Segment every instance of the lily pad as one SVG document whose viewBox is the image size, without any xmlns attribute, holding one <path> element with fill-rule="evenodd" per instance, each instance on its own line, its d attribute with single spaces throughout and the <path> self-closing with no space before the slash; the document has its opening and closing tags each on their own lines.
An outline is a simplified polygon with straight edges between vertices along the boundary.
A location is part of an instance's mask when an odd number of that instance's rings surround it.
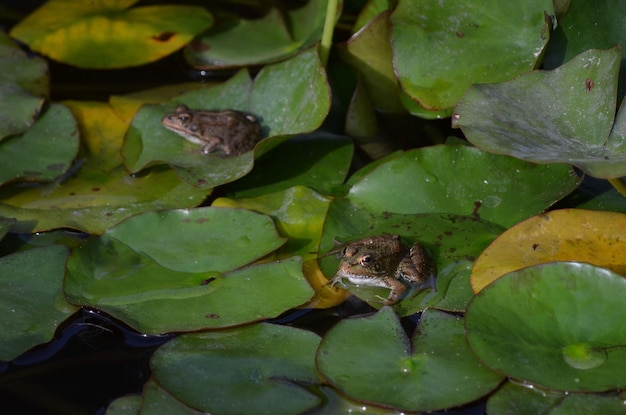
<svg viewBox="0 0 626 415">
<path fill-rule="evenodd" d="M 318 382 L 314 364 L 315 353 L 320 337 L 310 332 L 295 328 L 261 323 L 246 327 L 216 332 L 180 335 L 157 350 L 151 360 L 151 368 L 156 381 L 166 390 L 179 400 L 203 412 L 225 414 L 290 414 L 301 413 L 320 404 L 320 399 L 302 385 Z"/>
<path fill-rule="evenodd" d="M 551 36 L 544 59 L 543 65 L 544 69 L 553 69 L 572 59 L 577 55 L 589 49 L 604 49 L 626 44 L 626 32 L 622 29 L 626 16 L 626 10 L 620 6 L 619 0 L 611 0 L 604 3 L 602 7 L 597 7 L 598 3 L 591 0 L 568 1 L 567 12 L 558 19 L 558 24 Z M 626 57 L 622 56 L 618 86 L 618 102 L 624 98 L 626 91 Z"/>
<path fill-rule="evenodd" d="M 233 199 L 219 198 L 214 201 L 212 206 L 217 207 L 223 206 L 227 207 L 248 209 L 268 215 L 272 218 L 281 235 L 288 236 L 288 241 L 275 254 L 280 257 L 286 257 L 296 255 L 302 256 L 306 259 L 313 257 L 320 239 L 330 200 L 314 191 L 302 186 L 296 186 L 285 190 L 253 198 Z"/>
<path fill-rule="evenodd" d="M 272 7 L 263 18 L 245 19 L 235 16 L 229 16 L 223 15 L 215 26 L 198 37 L 187 47 L 185 57 L 188 63 L 195 67 L 212 70 L 270 63 L 290 56 L 320 40 L 327 10 L 327 0 L 310 0 L 302 7 L 292 10 L 282 11 Z"/>
<path fill-rule="evenodd" d="M 608 270 L 584 263 L 570 262 L 552 262 L 512 272 L 492 283 L 475 296 L 466 313 L 467 338 L 471 348 L 482 361 L 493 370 L 519 380 L 552 389 L 566 391 L 597 392 L 626 387 L 626 351 L 626 329 L 620 312 L 626 292 L 626 279 Z"/>
<path fill-rule="evenodd" d="M 131 218 L 99 237 L 90 239 L 76 250 L 68 261 L 64 292 L 72 303 L 99 308 L 120 319 L 139 331 L 146 333 L 157 333 L 226 327 L 276 316 L 307 301 L 314 294 L 302 274 L 300 258 L 242 267 L 283 244 L 267 217 L 246 210 L 219 208 L 200 208 L 172 212 L 148 213 Z M 168 245 L 176 254 L 167 253 Z"/>
<path fill-rule="evenodd" d="M 497 278 L 512 271 L 538 264 L 555 261 L 576 261 L 589 263 L 610 269 L 622 275 L 626 275 L 626 260 L 623 253 L 626 248 L 626 242 L 623 237 L 626 230 L 626 215 L 615 212 L 607 212 L 578 209 L 564 209 L 549 212 L 533 217 L 514 226 L 498 237 L 488 248 L 484 250 L 474 265 L 471 280 L 474 292 L 478 292 Z"/>
<path fill-rule="evenodd" d="M 129 415 L 135 415 L 139 414 L 144 415 L 160 415 L 164 414 L 173 415 L 202 415 L 205 413 L 193 409 L 176 399 L 161 387 L 160 387 L 152 377 L 144 386 L 140 411 Z"/>
<path fill-rule="evenodd" d="M 182 5 L 159 5 L 130 8 L 138 0 L 104 0 L 86 3 L 67 0 L 50 0 L 11 29 L 11 36 L 25 43 L 33 50 L 48 56 L 58 61 L 85 68 L 117 68 L 140 65 L 160 59 L 185 45 L 196 35 L 211 26 L 213 19 L 210 13 L 201 7 Z"/>
<path fill-rule="evenodd" d="M 159 209 L 192 207 L 201 203 L 210 191 L 195 188 L 182 182 L 173 171 L 165 167 L 155 168 L 138 175 L 129 175 L 121 165 L 122 161 L 119 153 L 127 126 L 107 104 L 91 102 L 67 102 L 80 126 L 83 140 L 82 151 L 71 170 L 72 175 L 51 184 L 25 187 L 17 185 L 4 186 L 0 191 L 0 215 L 17 218 L 16 231 L 21 232 L 34 232 L 65 227 L 92 233 L 99 233 L 128 217 L 138 213 Z M 34 150 L 29 147 L 25 154 L 30 158 Z M 62 137 L 64 141 L 69 141 L 67 137 Z"/>
<path fill-rule="evenodd" d="M 147 256 L 163 267 L 182 272 L 211 272 L 220 273 L 246 264 L 265 255 L 283 245 L 285 240 L 278 235 L 270 217 L 242 209 L 214 208 L 199 208 L 192 210 L 175 210 L 156 212 L 149 212 L 129 218 L 106 232 L 106 235 L 117 240 L 139 254 Z M 224 255 L 224 250 L 227 246 L 234 251 L 228 255 Z M 166 238 L 154 238 L 156 234 L 168 236 Z"/>
<path fill-rule="evenodd" d="M 263 68 L 253 82 L 245 70 L 239 73 L 227 82 L 213 88 L 194 91 L 179 96 L 171 103 L 144 106 L 137 114 L 130 128 L 122 151 L 126 166 L 133 174 L 149 166 L 166 163 L 172 166 L 184 181 L 197 187 L 206 189 L 238 179 L 250 171 L 255 158 L 266 152 L 290 136 L 315 130 L 322 122 L 330 109 L 330 91 L 316 51 L 310 49 L 284 62 Z M 238 156 L 228 157 L 218 154 L 203 155 L 200 148 L 161 126 L 161 118 L 175 108 L 181 102 L 194 109 L 207 109 L 211 110 L 234 109 L 254 114 L 261 122 L 265 137 L 257 146 L 255 150 Z"/>
<path fill-rule="evenodd" d="M 487 402 L 486 412 L 490 414 L 509 415 L 546 415 L 551 414 L 551 409 L 565 398 L 565 394 L 535 387 L 527 384 L 519 384 L 511 382 L 506 382 L 503 386 L 498 389 L 494 394 L 490 396 Z"/>
<path fill-rule="evenodd" d="M 3 167 L 0 171 L 0 185 L 9 181 L 28 181 L 49 182 L 58 178 L 69 169 L 78 152 L 79 144 L 79 136 L 78 127 L 70 110 L 64 106 L 57 104 L 51 104 L 29 130 L 22 135 L 5 140 L 0 145 L 0 163 Z"/>
<path fill-rule="evenodd" d="M 553 71 L 534 71 L 507 82 L 496 84 L 474 85 L 468 90 L 456 108 L 452 118 L 454 127 L 461 128 L 470 142 L 487 151 L 499 154 L 505 154 L 537 163 L 567 163 L 575 165 L 594 177 L 611 178 L 626 176 L 626 110 L 620 109 L 615 120 L 617 78 L 620 59 L 620 48 L 606 50 L 590 50 L 582 53 Z"/>
<path fill-rule="evenodd" d="M 48 89 L 49 78 L 47 72 L 47 63 L 42 59 L 35 56 L 29 56 L 18 48 L 8 37 L 5 33 L 0 33 L 0 66 L 3 70 L 0 74 L 0 121 L 0 140 L 12 135 L 24 133 L 35 121 L 43 104 L 45 98 L 49 93 Z"/>
<path fill-rule="evenodd" d="M 32 347 L 51 341 L 58 326 L 77 309 L 65 301 L 62 291 L 62 281 L 65 263 L 68 253 L 67 247 L 54 245 L 16 253 L 0 258 L 0 278 L 3 288 L 0 293 L 0 329 L 3 334 L 3 340 L 0 344 L 0 360 L 9 361 L 15 358 Z"/>
<path fill-rule="evenodd" d="M 434 310 L 424 312 L 416 332 L 410 341 L 403 329 L 398 318 L 390 308 L 384 308 L 373 316 L 341 321 L 326 334 L 321 343 L 317 355 L 318 369 L 328 382 L 350 398 L 408 411 L 431 411 L 455 407 L 475 400 L 495 389 L 503 378 L 481 365 L 471 353 L 465 341 L 462 319 Z"/>
<path fill-rule="evenodd" d="M 552 0 L 536 0 L 520 2 L 494 2 L 480 3 L 455 0 L 443 2 L 400 2 L 391 17 L 394 67 L 403 90 L 426 109 L 438 111 L 453 107 L 471 84 L 503 81 L 534 68 L 541 56 L 548 39 L 551 25 L 547 15 L 554 14 Z"/>
<path fill-rule="evenodd" d="M 475 148 L 462 145 L 439 145 L 405 152 L 400 156 L 391 158 L 359 178 L 346 197 L 354 205 L 372 213 L 383 213 L 419 214 L 443 212 L 466 216 L 474 216 L 507 227 L 544 210 L 576 188 L 580 180 L 572 169 L 566 165 L 538 165 L 487 153 Z"/>
<path fill-rule="evenodd" d="M 550 412 L 550 415 L 567 415 L 575 413 L 599 414 L 608 415 L 617 415 L 624 414 L 626 410 L 626 403 L 624 400 L 624 394 L 608 396 L 589 394 L 576 394 L 567 397 L 555 408 Z"/>
<path fill-rule="evenodd" d="M 328 195 L 341 194 L 344 190 L 344 182 L 351 164 L 353 153 L 353 143 L 348 137 L 329 134 L 317 131 L 311 134 L 297 136 L 273 148 L 256 160 L 253 172 L 230 184 L 227 189 L 229 195 L 238 198 L 250 198 L 285 190 L 295 186 L 306 186 L 320 193 Z"/>
</svg>

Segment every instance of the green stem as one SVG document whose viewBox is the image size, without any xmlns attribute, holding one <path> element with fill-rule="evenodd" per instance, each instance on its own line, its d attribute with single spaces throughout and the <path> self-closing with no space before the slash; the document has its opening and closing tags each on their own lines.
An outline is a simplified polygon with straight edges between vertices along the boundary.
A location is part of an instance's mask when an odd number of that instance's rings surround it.
<svg viewBox="0 0 626 415">
<path fill-rule="evenodd" d="M 333 38 L 334 24 L 336 20 L 336 15 L 338 8 L 338 0 L 328 0 L 324 26 L 321 40 L 319 54 L 320 52 L 320 58 L 324 67 L 328 66 L 327 65 L 328 59 Z"/>
<path fill-rule="evenodd" d="M 621 178 L 617 178 L 615 179 L 610 179 L 608 180 L 611 185 L 623 196 L 626 197 L 626 185 L 622 180 Z"/>
</svg>

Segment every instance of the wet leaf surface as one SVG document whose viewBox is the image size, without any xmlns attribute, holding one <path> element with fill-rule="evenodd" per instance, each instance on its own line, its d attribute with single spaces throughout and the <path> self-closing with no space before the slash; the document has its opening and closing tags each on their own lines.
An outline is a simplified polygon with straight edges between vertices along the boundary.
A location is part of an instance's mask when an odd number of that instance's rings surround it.
<svg viewBox="0 0 626 415">
<path fill-rule="evenodd" d="M 480 148 L 493 153 L 510 155 L 521 159 L 539 163 L 567 163 L 575 165 L 594 177 L 613 178 L 626 175 L 626 114 L 620 110 L 615 117 L 617 81 L 621 51 L 617 48 L 606 50 L 590 50 L 582 53 L 554 71 L 534 71 L 509 81 L 496 84 L 473 85 L 466 93 L 455 109 L 453 117 L 453 126 L 462 129 L 468 140 Z"/>
<path fill-rule="evenodd" d="M 594 392 L 623 388 L 626 383 L 624 372 L 626 368 L 626 330 L 621 323 L 621 311 L 626 288 L 626 281 L 622 276 L 605 269 L 578 262 L 552 262 L 511 272 L 483 289 L 469 305 L 465 318 L 468 342 L 475 353 L 489 368 L 518 380 L 556 390 Z"/>
<path fill-rule="evenodd" d="M 260 414 L 285 414 L 302 413 L 318 404 L 320 399 L 300 385 L 317 382 L 314 364 L 315 351 L 319 342 L 318 336 L 310 332 L 294 328 L 267 324 L 257 324 L 252 326 L 210 333 L 186 334 L 178 337 L 159 349 L 152 358 L 151 365 L 155 378 L 164 389 L 185 403 L 204 412 L 227 414 L 255 413 Z"/>
<path fill-rule="evenodd" d="M 50 341 L 60 323 L 67 318 L 77 309 L 66 301 L 62 292 L 62 281 L 65 263 L 68 253 L 67 247 L 53 245 L 16 253 L 0 258 L 0 272 L 3 288 L 0 294 L 0 328 L 3 334 L 3 340 L 0 344 L 0 360 L 10 361 L 32 347 Z"/>
<path fill-rule="evenodd" d="M 428 310 L 423 314 L 416 332 L 410 341 L 396 316 L 390 308 L 384 308 L 373 316 L 342 321 L 329 331 L 323 339 L 317 354 L 318 368 L 327 381 L 351 398 L 408 411 L 429 411 L 456 406 L 472 401 L 494 389 L 502 378 L 482 366 L 473 356 L 465 343 L 462 319 L 434 310 Z"/>
<path fill-rule="evenodd" d="M 299 258 L 245 266 L 284 243 L 267 217 L 240 209 L 212 208 L 196 209 L 138 215 L 113 228 L 100 237 L 93 237 L 75 251 L 68 261 L 64 292 L 72 303 L 100 308 L 141 332 L 156 334 L 175 331 L 191 331 L 206 328 L 227 327 L 274 317 L 309 300 L 314 293 L 302 275 L 302 264 Z M 158 240 L 148 229 L 168 229 Z M 167 246 L 185 252 L 173 257 Z"/>
<path fill-rule="evenodd" d="M 579 209 L 565 209 L 552 211 L 528 219 L 511 228 L 498 237 L 478 258 L 473 268 L 471 280 L 474 291 L 478 292 L 497 278 L 509 272 L 533 265 L 555 261 L 572 261 L 585 262 L 608 268 L 619 274 L 626 275 L 626 266 L 623 254 L 626 245 L 623 236 L 626 229 L 626 215 L 615 212 L 604 212 Z"/>
</svg>

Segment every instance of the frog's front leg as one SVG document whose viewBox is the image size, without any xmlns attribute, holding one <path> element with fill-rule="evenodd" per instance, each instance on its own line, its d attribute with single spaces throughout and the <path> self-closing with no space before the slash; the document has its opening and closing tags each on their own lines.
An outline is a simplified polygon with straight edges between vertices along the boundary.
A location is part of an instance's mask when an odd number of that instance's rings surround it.
<svg viewBox="0 0 626 415">
<path fill-rule="evenodd" d="M 207 154 L 208 154 L 214 151 L 223 144 L 223 140 L 220 138 L 215 136 L 211 136 L 206 139 L 206 144 L 203 145 L 201 149 L 202 153 Z"/>
<path fill-rule="evenodd" d="M 377 297 L 382 300 L 384 305 L 391 305 L 396 303 L 402 299 L 408 288 L 409 287 L 397 279 L 390 277 L 385 277 L 382 281 L 386 287 L 390 288 L 390 292 L 388 297 L 386 300 L 384 297 L 378 296 Z"/>
</svg>

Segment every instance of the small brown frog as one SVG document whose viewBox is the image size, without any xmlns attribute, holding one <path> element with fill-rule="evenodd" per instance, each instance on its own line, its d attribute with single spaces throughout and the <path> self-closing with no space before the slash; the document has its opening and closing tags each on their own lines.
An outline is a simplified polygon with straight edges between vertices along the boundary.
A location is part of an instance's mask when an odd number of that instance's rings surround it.
<svg viewBox="0 0 626 415">
<path fill-rule="evenodd" d="M 424 247 L 417 242 L 410 248 L 401 242 L 399 235 L 384 234 L 379 236 L 370 237 L 345 245 L 340 254 L 342 260 L 336 274 L 330 281 L 331 287 L 345 279 L 358 286 L 369 286 L 389 288 L 390 292 L 388 298 L 381 298 L 385 305 L 396 304 L 411 289 L 433 286 L 434 278 L 434 267 Z"/>
<path fill-rule="evenodd" d="M 251 150 L 260 139 L 261 128 L 256 117 L 251 115 L 232 110 L 217 111 L 201 110 L 193 110 L 184 105 L 179 105 L 175 112 L 165 115 L 162 119 L 163 126 L 183 137 L 192 143 L 202 145 L 202 153 L 207 154 L 221 149 L 226 156 L 239 155 Z"/>
</svg>

